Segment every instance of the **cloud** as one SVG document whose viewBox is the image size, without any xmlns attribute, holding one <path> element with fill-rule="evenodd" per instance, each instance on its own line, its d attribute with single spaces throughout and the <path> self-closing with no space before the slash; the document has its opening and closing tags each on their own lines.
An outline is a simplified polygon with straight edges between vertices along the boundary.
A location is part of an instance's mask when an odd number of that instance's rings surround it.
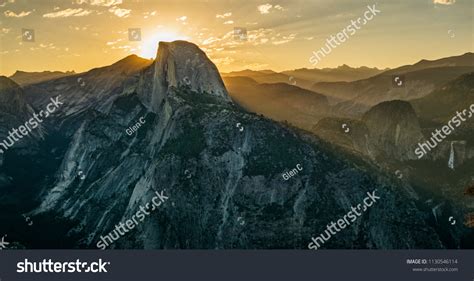
<svg viewBox="0 0 474 281">
<path fill-rule="evenodd" d="M 232 16 L 232 13 L 230 12 L 229 12 L 222 14 L 223 15 L 218 14 L 217 13 L 216 18 L 222 18 L 222 19 Z"/>
<path fill-rule="evenodd" d="M 123 39 L 118 39 L 115 41 L 110 41 L 106 42 L 106 45 L 111 46 L 109 45 L 114 45 L 120 42 L 121 41 L 123 41 Z"/>
<path fill-rule="evenodd" d="M 84 16 L 88 15 L 92 13 L 92 11 L 82 9 L 82 8 L 75 9 L 67 8 L 69 9 L 61 10 L 61 11 L 44 14 L 43 17 L 48 18 L 58 18 L 76 16 Z"/>
<path fill-rule="evenodd" d="M 4 15 L 7 17 L 14 17 L 19 18 L 27 16 L 33 12 L 34 11 L 29 11 L 27 12 L 23 11 L 19 13 L 18 14 L 12 11 L 8 10 L 4 12 Z"/>
<path fill-rule="evenodd" d="M 150 16 L 154 16 L 158 13 L 155 11 L 151 11 L 153 12 L 145 12 L 143 13 L 144 17 L 144 19 L 146 19 L 150 17 Z"/>
<path fill-rule="evenodd" d="M 434 5 L 435 4 L 450 5 L 454 4 L 457 1 L 455 0 L 433 0 Z"/>
<path fill-rule="evenodd" d="M 225 24 L 234 24 L 234 21 L 230 20 L 225 22 L 223 23 Z"/>
<path fill-rule="evenodd" d="M 278 34 L 277 33 L 276 38 L 272 38 L 273 41 L 272 44 L 277 45 L 284 44 L 289 42 L 295 39 L 296 38 L 296 34 L 291 34 L 287 36 L 280 36 L 280 34 Z"/>
<path fill-rule="evenodd" d="M 111 7 L 108 11 L 114 14 L 118 17 L 128 17 L 130 14 L 131 10 L 129 9 L 124 9 L 116 7 Z"/>
<path fill-rule="evenodd" d="M 262 14 L 269 14 L 272 8 L 273 9 L 280 10 L 280 11 L 284 11 L 287 10 L 282 7 L 283 6 L 277 5 L 273 6 L 273 5 L 266 3 L 268 4 L 265 4 L 257 6 L 257 10 Z"/>
<path fill-rule="evenodd" d="M 187 19 L 187 16 L 182 16 L 177 18 L 176 17 L 176 21 L 180 22 L 185 25 L 188 23 L 186 23 Z"/>
<path fill-rule="evenodd" d="M 202 42 L 202 45 L 208 45 L 219 41 L 222 39 L 214 37 L 211 37 L 206 39 Z"/>
<path fill-rule="evenodd" d="M 257 7 L 258 11 L 262 14 L 268 14 L 270 10 L 273 6 L 270 4 L 263 4 L 265 5 L 260 5 Z"/>
<path fill-rule="evenodd" d="M 96 6 L 101 6 L 108 7 L 121 4 L 124 2 L 121 0 L 76 0 L 76 3 L 79 4 L 88 4 Z"/>
</svg>

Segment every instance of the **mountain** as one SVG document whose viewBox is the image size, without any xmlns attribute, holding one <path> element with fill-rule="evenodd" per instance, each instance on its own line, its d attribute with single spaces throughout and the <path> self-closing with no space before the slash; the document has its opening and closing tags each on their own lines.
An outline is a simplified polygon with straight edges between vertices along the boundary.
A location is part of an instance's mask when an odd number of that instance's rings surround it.
<svg viewBox="0 0 474 281">
<path fill-rule="evenodd" d="M 279 73 L 271 70 L 262 70 L 258 71 L 250 70 L 245 70 L 226 73 L 222 75 L 224 78 L 231 77 L 248 77 L 260 83 L 265 83 L 269 84 L 278 83 L 286 83 L 306 89 L 311 90 L 311 87 L 317 82 L 352 81 L 371 77 L 382 72 L 383 71 L 376 68 L 359 67 L 361 68 L 353 68 L 346 65 L 343 65 L 336 68 L 310 69 L 305 68 L 285 71 Z"/>
<path fill-rule="evenodd" d="M 430 93 L 435 89 L 452 80 L 464 74 L 474 71 L 474 62 L 472 53 L 468 53 L 461 56 L 441 59 L 436 61 L 423 61 L 411 66 L 405 66 L 384 72 L 371 78 L 350 82 L 326 82 L 316 83 L 311 89 L 327 96 L 345 100 L 338 105 L 340 109 L 338 114 L 352 116 L 360 116 L 372 106 L 381 102 L 386 101 L 399 99 L 404 100 L 411 100 L 423 97 Z M 404 81 L 404 87 L 395 87 L 393 84 L 394 75 L 403 75 Z"/>
<path fill-rule="evenodd" d="M 387 71 L 386 74 L 402 74 L 430 68 L 456 67 L 472 67 L 474 63 L 474 53 L 469 52 L 462 55 L 443 58 L 435 60 L 428 60 L 424 59 L 412 65 L 408 65 L 402 66 L 392 70 Z"/>
<path fill-rule="evenodd" d="M 419 142 L 424 141 L 424 137 L 421 131 L 417 116 L 410 103 L 403 101 L 399 101 L 395 100 L 381 103 L 373 107 L 363 115 L 362 121 L 366 124 L 370 135 L 369 142 L 369 152 L 375 159 L 380 155 L 385 159 L 391 158 L 401 160 L 417 159 L 414 150 Z"/>
<path fill-rule="evenodd" d="M 365 79 L 376 75 L 384 71 L 376 68 L 361 67 L 357 68 L 353 68 L 349 66 L 344 64 L 336 68 L 310 69 L 305 68 L 281 72 L 289 76 L 304 80 L 316 82 L 331 82 L 342 81 L 349 82 L 357 80 Z"/>
<path fill-rule="evenodd" d="M 64 72 L 58 71 L 50 71 L 36 72 L 32 72 L 16 71 L 13 75 L 9 77 L 11 79 L 17 83 L 23 86 L 30 85 L 28 84 L 33 84 L 45 81 L 59 78 L 67 76 L 73 75 L 76 73 L 73 71 L 68 71 Z"/>
<path fill-rule="evenodd" d="M 116 97 L 129 91 L 128 84 L 137 79 L 140 71 L 151 65 L 153 61 L 141 58 L 135 55 L 131 55 L 109 66 L 96 68 L 87 72 L 25 86 L 24 88 L 26 101 L 37 108 L 42 108 L 49 102 L 50 98 L 61 95 L 65 101 L 59 114 L 63 116 L 72 116 L 78 113 L 86 110 L 95 109 L 99 111 L 107 111 Z"/>
<path fill-rule="evenodd" d="M 150 102 L 152 107 L 156 109 L 156 106 L 160 106 L 165 97 L 163 94 L 167 92 L 170 87 L 177 87 L 181 85 L 186 85 L 193 91 L 209 93 L 225 100 L 230 101 L 223 82 L 215 65 L 207 58 L 206 54 L 195 45 L 184 41 L 176 41 L 172 44 L 164 42 L 160 42 L 159 48 L 162 52 L 158 52 L 155 67 L 155 74 L 153 83 L 154 87 L 150 97 L 148 94 L 145 98 Z"/>
<path fill-rule="evenodd" d="M 347 118 L 328 117 L 321 120 L 310 130 L 324 139 L 334 144 L 341 146 L 351 152 L 363 155 L 372 160 L 379 162 L 389 163 L 395 161 L 399 161 L 416 160 L 417 158 L 414 152 L 416 145 L 420 142 L 425 140 L 415 112 L 410 103 L 403 101 L 396 100 L 381 103 L 376 105 L 366 112 L 360 120 Z"/>
<path fill-rule="evenodd" d="M 456 113 L 456 111 L 461 111 L 465 109 L 468 109 L 471 104 L 474 104 L 474 72 L 473 72 L 460 76 L 460 77 L 436 89 L 428 95 L 421 98 L 410 101 L 420 118 L 441 123 L 450 120 Z M 468 127 L 472 123 L 468 122 L 464 125 Z"/>
<path fill-rule="evenodd" d="M 313 81 L 296 78 L 292 76 L 282 73 L 275 72 L 270 70 L 266 70 L 256 71 L 246 69 L 248 70 L 237 71 L 228 73 L 224 73 L 221 75 L 225 78 L 238 77 L 247 77 L 259 83 L 266 84 L 285 83 L 298 86 L 302 88 L 307 88 L 311 87 L 314 83 Z"/>
<path fill-rule="evenodd" d="M 311 128 L 314 123 L 328 113 L 329 105 L 327 98 L 323 95 L 284 83 L 260 84 L 248 77 L 228 77 L 223 80 L 234 101 L 248 111 L 258 113 L 278 121 L 287 121 L 302 128 L 307 129 Z"/>
</svg>

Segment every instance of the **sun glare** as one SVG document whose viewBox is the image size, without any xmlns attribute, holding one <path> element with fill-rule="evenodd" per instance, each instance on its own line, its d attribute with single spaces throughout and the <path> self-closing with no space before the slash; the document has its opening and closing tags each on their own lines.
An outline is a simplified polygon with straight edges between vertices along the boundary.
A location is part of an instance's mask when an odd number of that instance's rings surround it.
<svg viewBox="0 0 474 281">
<path fill-rule="evenodd" d="M 169 42 L 177 40 L 187 40 L 188 37 L 180 35 L 176 33 L 167 31 L 168 32 L 161 31 L 157 31 L 151 35 L 144 38 L 143 39 L 142 43 L 139 47 L 139 53 L 138 55 L 144 58 L 155 58 L 157 53 L 158 43 L 161 41 Z"/>
</svg>

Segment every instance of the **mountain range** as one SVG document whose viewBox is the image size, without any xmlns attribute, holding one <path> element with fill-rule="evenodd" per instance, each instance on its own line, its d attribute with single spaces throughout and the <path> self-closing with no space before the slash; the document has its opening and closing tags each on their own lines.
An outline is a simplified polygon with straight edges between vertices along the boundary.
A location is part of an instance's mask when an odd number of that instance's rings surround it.
<svg viewBox="0 0 474 281">
<path fill-rule="evenodd" d="M 381 202 L 365 212 L 350 228 L 343 230 L 323 246 L 329 249 L 363 249 L 472 248 L 472 231 L 459 225 L 454 227 L 438 223 L 438 219 L 450 212 L 458 218 L 464 209 L 452 198 L 415 181 L 401 180 L 388 171 L 391 165 L 417 166 L 407 146 L 423 138 L 423 128 L 418 121 L 418 114 L 431 118 L 422 101 L 385 101 L 386 95 L 370 100 L 383 102 L 364 112 L 360 119 L 344 116 L 337 118 L 337 100 L 350 100 L 344 93 L 315 92 L 295 85 L 291 79 L 268 81 L 266 76 L 289 75 L 265 71 L 251 77 L 239 75 L 221 76 L 217 68 L 199 47 L 187 41 L 160 42 L 156 60 L 147 60 L 131 55 L 111 65 L 21 86 L 5 76 L 0 78 L 0 106 L 17 107 L 2 118 L 0 132 L 6 132 L 21 123 L 33 112 L 43 109 L 51 98 L 61 94 L 64 105 L 44 122 L 36 137 L 1 154 L 0 177 L 2 230 L 8 232 L 18 248 L 95 248 L 98 241 L 119 223 L 130 218 L 159 191 L 163 191 L 170 199 L 129 233 L 115 242 L 111 248 L 123 249 L 306 249 L 312 238 L 326 229 L 326 225 L 340 217 L 363 200 L 367 193 L 377 190 Z M 331 74 L 333 79 L 358 79 L 362 76 L 380 77 L 379 70 L 361 68 L 350 74 Z M 457 95 L 457 89 L 467 89 L 466 94 L 471 94 L 472 76 L 465 76 L 444 89 Z M 454 188 L 467 181 L 464 170 L 473 163 L 467 155 L 464 162 L 456 164 L 456 176 L 461 175 Z M 345 122 L 356 137 L 339 138 L 341 122 Z M 291 73 L 295 79 L 305 80 L 318 75 L 299 70 Z M 288 180 L 281 175 L 300 166 L 301 172 Z M 125 131 L 140 120 L 143 125 L 131 136 Z M 443 201 L 445 206 L 433 218 L 432 205 Z M 30 227 L 25 225 L 23 216 L 31 217 L 35 223 Z M 457 64 L 451 73 L 465 73 L 458 68 Z M 396 146 L 405 146 L 401 152 Z"/>
</svg>

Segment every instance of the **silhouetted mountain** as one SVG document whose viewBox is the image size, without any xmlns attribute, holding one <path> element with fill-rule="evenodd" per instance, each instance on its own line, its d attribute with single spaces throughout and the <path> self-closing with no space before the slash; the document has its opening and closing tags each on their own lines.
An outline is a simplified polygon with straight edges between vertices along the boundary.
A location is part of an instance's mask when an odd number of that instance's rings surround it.
<svg viewBox="0 0 474 281">
<path fill-rule="evenodd" d="M 348 82 L 357 80 L 364 79 L 374 76 L 384 71 L 376 68 L 361 67 L 357 68 L 353 68 L 346 65 L 342 65 L 336 68 L 310 69 L 305 68 L 288 71 L 284 71 L 283 73 L 290 76 L 300 79 L 315 82 L 329 82 L 344 81 Z"/>
<path fill-rule="evenodd" d="M 474 104 L 474 72 L 464 75 L 438 88 L 428 95 L 422 98 L 410 101 L 420 117 L 424 119 L 439 122 L 446 122 L 452 118 L 456 113 L 456 111 L 461 111 L 468 108 L 471 104 Z M 472 122 L 466 122 L 465 126 L 473 126 Z"/>
<path fill-rule="evenodd" d="M 50 71 L 36 72 L 32 72 L 16 71 L 13 75 L 9 77 L 11 79 L 17 83 L 23 86 L 31 84 L 33 84 L 45 81 L 59 78 L 67 76 L 73 75 L 76 73 L 73 71 L 68 71 L 64 72 L 58 71 Z"/>
<path fill-rule="evenodd" d="M 287 75 L 283 73 L 279 73 L 269 70 L 253 71 L 255 70 L 241 70 L 243 71 L 238 71 L 227 73 L 222 74 L 223 78 L 232 77 L 248 77 L 254 80 L 259 83 L 265 83 L 269 84 L 274 83 L 285 83 L 293 85 L 298 85 L 299 87 L 306 88 L 310 87 L 315 82 L 297 78 Z"/>
<path fill-rule="evenodd" d="M 328 96 L 344 100 L 339 106 L 339 114 L 351 116 L 360 116 L 372 106 L 381 102 L 386 101 L 399 99 L 404 100 L 411 100 L 423 97 L 430 93 L 435 89 L 452 80 L 464 74 L 474 71 L 474 62 L 472 53 L 468 53 L 462 56 L 442 59 L 435 61 L 428 62 L 423 61 L 411 67 L 406 66 L 388 71 L 367 79 L 350 82 L 326 82 L 316 83 L 311 89 Z M 403 87 L 395 87 L 392 80 L 394 75 L 403 75 L 405 80 Z"/>
<path fill-rule="evenodd" d="M 222 77 L 241 77 L 243 76 L 251 78 L 259 83 L 286 83 L 306 89 L 311 89 L 315 82 L 319 82 L 323 81 L 327 82 L 340 81 L 353 81 L 370 77 L 382 72 L 383 71 L 376 68 L 359 67 L 361 68 L 352 68 L 346 65 L 343 65 L 336 68 L 310 69 L 305 68 L 285 71 L 279 73 L 271 70 L 262 70 L 258 71 L 250 70 L 246 70 L 224 73 Z"/>
<path fill-rule="evenodd" d="M 131 55 L 109 66 L 96 68 L 86 72 L 57 79 L 26 86 L 24 87 L 27 101 L 37 108 L 46 106 L 51 97 L 61 95 L 65 101 L 61 111 L 57 113 L 63 116 L 75 115 L 79 112 L 91 109 L 95 109 L 99 111 L 106 111 L 111 105 L 114 99 L 120 95 L 127 93 L 128 89 L 128 83 L 137 79 L 140 71 L 153 63 L 153 61 L 141 58 L 135 55 Z"/>
<path fill-rule="evenodd" d="M 317 120 L 328 114 L 329 106 L 327 98 L 323 95 L 294 86 L 283 83 L 265 84 L 259 84 L 255 81 L 247 77 L 228 77 L 223 79 L 226 86 L 230 93 L 233 100 L 247 110 L 253 112 L 264 115 L 274 120 L 281 121 L 287 121 L 299 127 L 309 130 Z"/>
<path fill-rule="evenodd" d="M 469 52 L 462 55 L 449 57 L 433 60 L 428 60 L 424 59 L 412 65 L 407 65 L 396 68 L 385 72 L 385 74 L 393 74 L 398 75 L 410 72 L 431 68 L 456 67 L 472 67 L 474 64 L 474 53 Z"/>
</svg>

